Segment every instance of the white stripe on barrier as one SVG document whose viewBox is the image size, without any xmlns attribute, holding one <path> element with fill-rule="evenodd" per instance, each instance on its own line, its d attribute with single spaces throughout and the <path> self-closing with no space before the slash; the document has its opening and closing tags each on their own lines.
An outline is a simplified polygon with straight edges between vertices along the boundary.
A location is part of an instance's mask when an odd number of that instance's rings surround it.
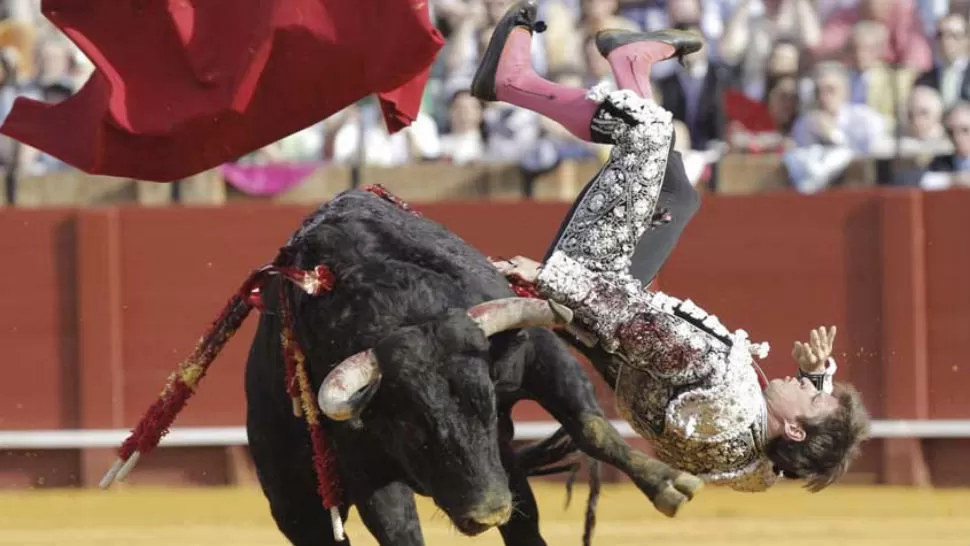
<svg viewBox="0 0 970 546">
<path fill-rule="evenodd" d="M 0 450 L 27 449 L 59 449 L 116 448 L 128 437 L 129 430 L 93 430 L 44 430 L 0 431 Z M 970 420 L 877 420 L 872 422 L 872 437 L 879 438 L 970 438 Z M 161 441 L 161 446 L 178 447 L 247 445 L 248 441 L 245 427 L 181 427 L 173 429 Z M 551 435 L 560 427 L 555 421 L 525 421 L 516 423 L 515 439 L 531 441 L 543 439 Z M 632 438 L 638 437 L 627 422 L 619 420 L 611 421 L 623 437 Z"/>
</svg>

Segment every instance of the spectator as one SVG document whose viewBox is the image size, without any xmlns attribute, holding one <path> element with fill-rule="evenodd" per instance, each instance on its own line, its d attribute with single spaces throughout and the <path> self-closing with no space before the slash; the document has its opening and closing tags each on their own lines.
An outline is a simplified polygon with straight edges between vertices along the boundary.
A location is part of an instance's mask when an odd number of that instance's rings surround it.
<svg viewBox="0 0 970 546">
<path fill-rule="evenodd" d="M 970 187 L 970 102 L 960 101 L 949 111 L 946 117 L 946 130 L 953 144 L 953 153 L 939 156 L 930 163 L 920 181 L 920 186 L 928 190 L 935 190 L 944 189 L 955 186 Z"/>
<path fill-rule="evenodd" d="M 244 157 L 242 162 L 263 164 L 268 163 L 295 163 L 321 161 L 323 157 L 323 151 L 325 139 L 324 123 L 321 122 L 303 129 L 274 142 Z"/>
<path fill-rule="evenodd" d="M 929 87 L 917 86 L 912 90 L 906 111 L 906 122 L 900 145 L 900 154 L 913 158 L 919 165 L 925 165 L 931 161 L 934 156 L 946 154 L 952 152 L 952 146 L 942 122 L 944 107 L 940 94 L 935 90 Z"/>
<path fill-rule="evenodd" d="M 487 105 L 483 114 L 486 138 L 486 159 L 491 162 L 502 163 L 520 163 L 524 155 L 533 148 L 540 135 L 540 116 L 532 111 L 499 102 L 494 102 Z"/>
<path fill-rule="evenodd" d="M 793 75 L 775 78 L 768 91 L 766 102 L 768 109 L 780 135 L 787 139 L 798 116 L 800 108 L 799 91 L 799 80 Z"/>
<path fill-rule="evenodd" d="M 728 23 L 720 42 L 720 52 L 723 63 L 738 70 L 745 93 L 754 100 L 763 100 L 766 87 L 764 78 L 767 61 L 777 40 L 787 38 L 791 40 L 802 49 L 816 47 L 820 37 L 820 24 L 810 0 L 764 0 L 764 14 L 758 14 L 754 9 L 754 0 L 740 0 Z"/>
<path fill-rule="evenodd" d="M 37 28 L 28 21 L 6 19 L 0 21 L 0 49 L 9 49 L 16 53 L 18 60 L 18 82 L 24 83 L 35 75 L 36 71 L 35 60 L 35 52 L 42 41 Z"/>
<path fill-rule="evenodd" d="M 10 47 L 0 49 L 0 123 L 4 120 L 12 108 L 15 100 L 18 96 L 25 96 L 37 100 L 42 98 L 41 90 L 31 82 L 22 77 L 22 58 L 17 49 Z"/>
<path fill-rule="evenodd" d="M 672 27 L 686 19 L 699 20 L 701 29 L 708 43 L 717 42 L 723 34 L 724 28 L 724 22 L 733 11 L 738 0 L 630 0 L 621 2 L 620 13 L 634 21 L 644 29 L 653 30 Z M 712 58 L 716 47 L 712 47 Z"/>
<path fill-rule="evenodd" d="M 704 26 L 705 20 L 701 0 L 666 0 L 662 25 L 650 28 L 676 28 L 695 27 L 698 33 L 705 37 L 704 47 L 707 58 L 713 60 L 719 59 L 719 54 L 716 43 L 712 43 L 712 38 Z M 675 62 L 661 62 L 652 66 L 651 73 L 651 78 L 658 81 L 676 72 L 678 67 Z M 717 38 L 722 33 L 718 31 Z"/>
<path fill-rule="evenodd" d="M 849 45 L 855 25 L 861 21 L 873 21 L 881 23 L 889 29 L 889 37 L 882 55 L 882 60 L 891 65 L 901 65 L 917 72 L 928 70 L 932 64 L 932 52 L 916 12 L 914 0 L 860 0 L 858 8 L 844 8 L 835 12 L 824 24 L 821 39 L 811 50 L 817 59 L 826 60 L 838 59 Z"/>
<path fill-rule="evenodd" d="M 895 127 L 900 107 L 907 101 L 914 77 L 914 73 L 906 68 L 895 70 L 889 67 L 881 60 L 881 55 L 885 48 L 889 32 L 883 24 L 873 21 L 859 21 L 853 30 L 847 65 L 851 70 L 852 80 L 850 98 L 851 102 L 857 104 L 866 104 L 883 116 L 888 128 Z"/>
<path fill-rule="evenodd" d="M 459 91 L 453 95 L 450 102 L 448 126 L 446 132 L 441 137 L 441 158 L 448 159 L 457 164 L 463 164 L 481 161 L 485 155 L 485 144 L 483 118 L 483 104 L 466 89 Z"/>
<path fill-rule="evenodd" d="M 642 30 L 636 23 L 617 14 L 619 6 L 618 0 L 580 0 L 580 17 L 570 26 L 557 27 L 554 20 L 550 20 L 549 30 L 543 34 L 545 43 L 548 48 L 556 48 L 559 52 L 555 56 L 557 63 L 548 65 L 551 71 L 558 71 L 580 66 L 589 69 L 586 63 L 588 57 L 584 50 L 588 40 L 594 38 L 598 31 L 608 29 L 618 29 L 636 31 Z"/>
<path fill-rule="evenodd" d="M 584 67 L 582 48 L 579 44 L 575 28 L 580 15 L 579 0 L 544 0 L 540 5 L 540 18 L 547 22 L 547 30 L 539 36 L 545 48 L 549 71 L 553 72 L 575 67 Z"/>
<path fill-rule="evenodd" d="M 674 73 L 658 80 L 657 84 L 664 107 L 672 113 L 674 118 L 684 122 L 689 130 L 693 150 L 706 150 L 711 144 L 725 139 L 726 114 L 724 110 L 723 91 L 728 79 L 726 72 L 720 65 L 710 62 L 705 47 L 700 50 L 684 58 L 684 67 L 679 67 Z M 697 24 L 691 25 L 679 25 L 681 29 L 701 33 Z"/>
<path fill-rule="evenodd" d="M 733 149 L 749 152 L 760 153 L 768 151 L 781 151 L 793 145 L 790 136 L 792 126 L 799 114 L 800 105 L 799 92 L 799 78 L 795 75 L 780 75 L 772 76 L 764 103 L 774 125 L 774 130 L 749 130 L 740 123 L 735 123 L 730 131 L 730 142 Z"/>
<path fill-rule="evenodd" d="M 479 0 L 430 0 L 430 8 L 432 19 L 447 40 L 451 34 L 461 23 L 464 20 L 471 16 L 472 11 L 483 7 Z"/>
<path fill-rule="evenodd" d="M 768 58 L 767 78 L 778 75 L 793 75 L 800 73 L 801 63 L 801 53 L 797 44 L 789 40 L 780 40 L 775 42 Z M 767 96 L 767 89 L 764 95 Z"/>
<path fill-rule="evenodd" d="M 945 131 L 942 120 L 944 111 L 941 97 L 936 90 L 925 86 L 915 86 L 912 91 L 905 108 L 901 130 L 897 137 L 888 136 L 873 148 L 873 154 L 879 157 L 899 157 L 908 159 L 921 169 L 937 156 L 952 152 L 952 145 Z M 902 164 L 903 171 L 908 168 Z"/>
<path fill-rule="evenodd" d="M 816 104 L 814 108 L 797 119 L 792 130 L 792 138 L 797 148 L 784 153 L 783 160 L 793 186 L 799 192 L 812 193 L 826 187 L 841 175 L 855 157 L 868 155 L 872 147 L 886 137 L 886 123 L 882 116 L 865 104 L 853 104 L 849 101 L 850 83 L 848 71 L 842 64 L 834 62 L 824 62 L 815 67 Z"/>
<path fill-rule="evenodd" d="M 367 98 L 352 110 L 334 136 L 333 151 L 333 162 L 340 164 L 354 164 L 359 161 L 367 165 L 390 167 L 400 166 L 416 160 L 436 159 L 440 153 L 440 144 L 436 125 L 433 120 L 423 112 L 419 113 L 418 119 L 408 127 L 394 134 L 388 134 L 378 107 L 371 98 Z"/>
<path fill-rule="evenodd" d="M 57 84 L 62 85 L 70 89 L 75 88 L 71 77 L 75 70 L 75 64 L 74 53 L 70 44 L 58 38 L 41 41 L 38 47 L 36 55 L 37 59 L 36 63 L 37 69 L 35 80 L 40 87 Z"/>
<path fill-rule="evenodd" d="M 859 0 L 814 0 L 815 5 L 819 20 L 823 22 L 828 20 L 831 16 L 841 10 L 854 9 L 858 9 L 859 5 Z"/>
<path fill-rule="evenodd" d="M 823 62 L 816 67 L 814 80 L 816 93 L 816 104 L 815 108 L 797 119 L 792 130 L 792 136 L 796 145 L 802 147 L 817 145 L 845 146 L 860 154 L 867 154 L 872 143 L 887 133 L 885 120 L 869 106 L 862 104 L 852 104 L 849 100 L 849 78 L 847 70 L 843 65 L 833 62 Z"/>
<path fill-rule="evenodd" d="M 798 101 L 810 102 L 813 93 L 811 80 L 802 76 L 805 64 L 803 53 L 794 42 L 784 39 L 778 41 L 774 44 L 768 60 L 767 70 L 760 82 L 751 82 L 747 87 L 748 91 L 756 96 L 756 100 L 767 102 L 768 95 L 775 85 L 775 81 L 780 78 L 795 78 Z M 765 88 L 759 91 L 759 86 L 763 86 Z"/>
<path fill-rule="evenodd" d="M 8 18 L 14 21 L 31 25 L 38 25 L 44 22 L 41 12 L 41 0 L 3 0 L 0 14 L 4 18 Z"/>
<path fill-rule="evenodd" d="M 937 56 L 937 61 L 932 69 L 922 74 L 916 81 L 916 85 L 927 86 L 937 90 L 940 94 L 945 108 L 949 108 L 960 100 L 970 100 L 970 71 L 968 71 L 968 48 L 967 21 L 965 17 L 950 14 L 939 21 L 936 34 Z"/>
<path fill-rule="evenodd" d="M 950 14 L 959 14 L 966 18 L 970 12 L 970 0 L 917 0 L 917 9 L 921 24 L 925 35 L 929 36 L 933 36 L 937 31 L 939 21 Z"/>
<path fill-rule="evenodd" d="M 586 40 L 584 50 L 586 71 L 585 86 L 591 88 L 600 84 L 607 84 L 615 88 L 616 84 L 613 74 L 608 61 L 599 52 L 595 42 L 595 36 Z M 570 71 L 569 67 L 559 70 L 561 73 Z"/>
<path fill-rule="evenodd" d="M 946 141 L 947 137 L 942 121 L 944 106 L 941 96 L 934 88 L 923 86 L 916 86 L 911 92 L 906 110 L 906 122 L 904 126 L 904 135 L 917 141 L 930 142 L 941 139 Z"/>
<path fill-rule="evenodd" d="M 619 0 L 581 0 L 580 4 L 581 10 L 581 16 L 576 29 L 584 42 L 587 37 L 594 37 L 597 32 L 608 29 L 617 29 L 637 31 L 641 30 L 637 23 L 618 14 L 619 6 Z"/>
</svg>

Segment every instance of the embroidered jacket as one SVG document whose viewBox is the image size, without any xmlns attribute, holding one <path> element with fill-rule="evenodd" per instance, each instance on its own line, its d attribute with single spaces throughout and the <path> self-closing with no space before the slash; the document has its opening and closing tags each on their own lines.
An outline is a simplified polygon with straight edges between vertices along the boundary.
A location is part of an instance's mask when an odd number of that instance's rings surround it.
<svg viewBox="0 0 970 546">
<path fill-rule="evenodd" d="M 592 89 L 587 97 L 601 103 L 592 127 L 610 134 L 614 145 L 610 158 L 576 206 L 549 259 L 543 264 L 536 282 L 543 296 L 567 305 L 575 311 L 575 321 L 595 335 L 602 347 L 617 359 L 617 375 L 614 387 L 619 411 L 643 437 L 651 441 L 661 460 L 710 482 L 745 491 L 761 491 L 771 486 L 776 478 L 764 453 L 767 411 L 752 358 L 767 356 L 767 344 L 750 344 L 744 331 L 730 333 L 716 319 L 689 302 L 645 290 L 628 272 L 634 248 L 654 210 L 663 179 L 672 138 L 671 114 L 627 90 L 608 93 L 601 87 Z"/>
</svg>

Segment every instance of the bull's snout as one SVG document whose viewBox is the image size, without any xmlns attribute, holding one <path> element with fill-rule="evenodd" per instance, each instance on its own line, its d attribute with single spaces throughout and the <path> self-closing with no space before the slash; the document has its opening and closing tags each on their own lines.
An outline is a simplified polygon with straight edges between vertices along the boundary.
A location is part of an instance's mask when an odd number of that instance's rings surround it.
<svg viewBox="0 0 970 546">
<path fill-rule="evenodd" d="M 511 516 L 513 507 L 513 501 L 511 493 L 507 490 L 503 492 L 496 491 L 489 494 L 479 503 L 467 511 L 465 515 L 455 522 L 462 532 L 469 535 L 477 535 L 493 527 L 502 525 L 508 522 Z"/>
</svg>

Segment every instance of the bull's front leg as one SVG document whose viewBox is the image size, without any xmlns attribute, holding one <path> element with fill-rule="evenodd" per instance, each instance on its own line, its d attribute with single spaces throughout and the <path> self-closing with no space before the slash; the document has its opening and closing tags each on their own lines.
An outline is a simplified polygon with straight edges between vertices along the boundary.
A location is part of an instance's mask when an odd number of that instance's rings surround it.
<svg viewBox="0 0 970 546">
<path fill-rule="evenodd" d="M 381 546 L 421 546 L 425 545 L 413 492 L 407 485 L 399 482 L 393 482 L 370 492 L 354 495 L 359 497 L 355 503 L 362 521 Z"/>
<path fill-rule="evenodd" d="M 693 498 L 704 484 L 700 479 L 688 473 L 682 472 L 631 447 L 605 416 L 596 398 L 592 383 L 578 361 L 553 333 L 547 330 L 531 329 L 527 333 L 532 339 L 533 352 L 523 372 L 522 388 L 563 426 L 580 450 L 594 458 L 614 466 L 630 477 L 640 490 L 644 492 L 658 510 L 668 516 L 673 517 L 682 505 Z"/>
<path fill-rule="evenodd" d="M 511 415 L 511 407 L 500 412 L 499 424 L 500 430 L 500 444 L 502 462 L 508 477 L 509 487 L 513 495 L 515 508 L 509 521 L 498 528 L 506 546 L 547 546 L 539 531 L 539 513 L 537 503 L 525 472 L 519 465 L 516 455 L 511 445 L 511 441 L 514 430 Z"/>
</svg>

